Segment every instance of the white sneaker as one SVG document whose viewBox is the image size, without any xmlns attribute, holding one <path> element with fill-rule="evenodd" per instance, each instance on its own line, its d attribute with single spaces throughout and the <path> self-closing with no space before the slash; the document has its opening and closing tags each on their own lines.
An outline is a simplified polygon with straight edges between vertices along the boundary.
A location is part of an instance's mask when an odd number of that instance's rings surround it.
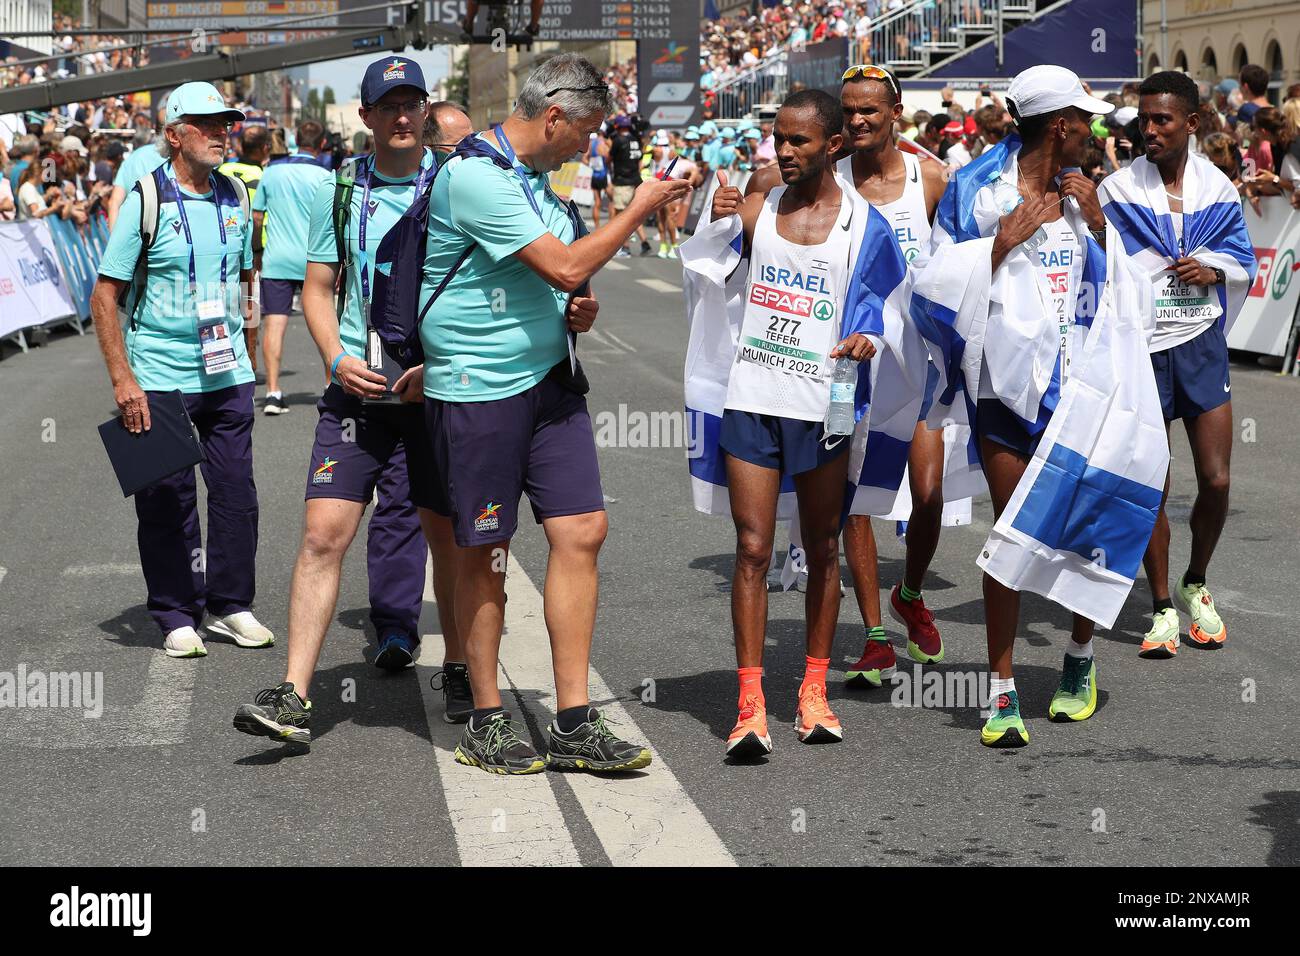
<svg viewBox="0 0 1300 956">
<path fill-rule="evenodd" d="M 223 617 L 214 617 L 206 626 L 208 631 L 232 639 L 238 646 L 248 648 L 259 648 L 274 645 L 274 637 L 271 631 L 259 622 L 250 611 L 242 611 Z"/>
<path fill-rule="evenodd" d="M 207 650 L 202 640 L 193 627 L 186 626 L 172 630 L 166 635 L 164 643 L 165 652 L 168 656 L 176 658 L 185 658 L 206 656 Z"/>
</svg>

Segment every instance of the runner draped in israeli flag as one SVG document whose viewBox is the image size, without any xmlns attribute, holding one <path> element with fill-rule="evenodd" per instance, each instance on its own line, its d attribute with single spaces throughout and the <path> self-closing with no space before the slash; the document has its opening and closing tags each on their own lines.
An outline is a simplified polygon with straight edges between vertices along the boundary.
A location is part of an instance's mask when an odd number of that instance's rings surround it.
<svg viewBox="0 0 1300 956">
<path fill-rule="evenodd" d="M 709 223 L 681 247 L 691 328 L 686 371 L 687 408 L 694 427 L 691 470 L 697 508 L 715 513 L 727 507 L 736 528 L 736 559 L 732 582 L 731 613 L 739 682 L 738 719 L 727 741 L 727 754 L 737 760 L 771 753 L 762 681 L 767 612 L 767 577 L 784 481 L 794 485 L 794 501 L 807 543 L 809 578 L 805 605 L 806 659 L 795 712 L 796 737 L 807 744 L 842 740 L 843 728 L 827 700 L 826 683 L 840 601 L 839 540 L 847 496 L 852 490 L 850 462 L 856 423 L 869 416 L 873 403 L 906 405 L 863 363 L 883 350 L 901 348 L 905 262 L 887 221 L 834 172 L 830 158 L 842 147 L 843 112 L 838 101 L 819 89 L 792 93 L 777 112 L 774 133 L 783 185 L 745 197 L 720 176 Z M 918 397 L 924 378 L 918 374 L 914 389 Z M 919 342 L 914 356 L 925 361 Z"/>
<path fill-rule="evenodd" d="M 1109 628 L 1128 595 L 1154 525 L 1169 456 L 1142 323 L 1151 290 L 1112 227 L 1107 231 L 1093 184 L 1077 170 L 1090 137 L 1089 119 L 1114 107 L 1087 94 L 1075 74 L 1061 67 L 1040 65 L 1015 77 L 1006 96 L 1020 135 L 1009 136 L 956 174 L 939 206 L 929 260 L 919 269 L 910 310 L 942 376 L 930 422 L 951 418 L 971 425 L 974 437 L 966 455 L 971 479 L 983 470 L 998 518 L 977 562 L 985 571 L 986 618 L 994 707 L 980 735 L 987 746 L 1022 746 L 1028 742 L 1011 671 L 1022 589 L 1045 595 L 1075 613 L 1061 679 L 1048 711 L 1052 719 L 1084 720 L 1094 713 L 1098 696 L 1091 641 L 1095 621 Z"/>
<path fill-rule="evenodd" d="M 1242 307 L 1256 273 L 1257 264 L 1237 192 L 1227 177 L 1205 158 L 1189 151 L 1189 138 L 1200 130 L 1198 91 L 1194 80 L 1174 70 L 1149 75 L 1139 87 L 1139 118 L 1146 153 L 1104 181 L 1099 188 L 1104 214 L 1116 230 L 1126 253 L 1144 272 L 1153 294 L 1153 310 L 1143 316 L 1153 329 L 1148 349 L 1167 430 L 1174 420 L 1182 418 L 1191 448 L 1197 488 L 1190 524 L 1191 544 L 1186 569 L 1171 592 L 1169 577 L 1170 524 L 1163 501 L 1143 563 L 1152 597 L 1152 618 L 1138 651 L 1140 657 L 1162 659 L 1174 656 L 1180 645 L 1180 609 L 1188 618 L 1187 638 L 1199 646 L 1221 646 L 1228 631 L 1208 588 L 1209 565 L 1228 516 L 1230 463 L 1234 429 L 1227 332 Z"/>
<path fill-rule="evenodd" d="M 685 401 L 691 437 L 688 459 L 695 509 L 706 514 L 730 514 L 724 456 L 717 443 L 730 373 L 735 362 L 749 281 L 749 260 L 742 257 L 742 225 L 737 215 L 704 224 L 679 249 L 683 264 L 684 288 L 690 332 L 685 367 Z M 926 359 L 924 342 L 904 319 L 906 269 L 887 222 L 850 188 L 857 209 L 852 218 L 851 259 L 856 263 L 840 325 L 841 339 L 855 332 L 878 336 L 892 357 L 884 366 L 872 361 L 871 375 L 859 377 L 854 406 L 858 421 L 849 460 L 850 485 L 858 484 L 854 476 L 867 476 L 891 506 L 898 495 L 906 454 L 900 464 L 890 460 L 874 471 L 866 459 L 872 421 L 898 424 L 910 412 L 909 440 L 920 406 Z M 777 520 L 795 518 L 794 485 L 789 477 L 782 479 Z"/>
</svg>

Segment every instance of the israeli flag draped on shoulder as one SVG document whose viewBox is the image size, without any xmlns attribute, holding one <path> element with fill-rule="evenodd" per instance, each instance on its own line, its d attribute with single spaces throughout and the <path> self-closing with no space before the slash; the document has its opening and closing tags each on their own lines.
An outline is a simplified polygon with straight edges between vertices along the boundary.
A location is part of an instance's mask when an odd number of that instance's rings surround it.
<svg viewBox="0 0 1300 956">
<path fill-rule="evenodd" d="M 974 428 L 980 381 L 986 374 L 996 394 L 1033 436 L 1042 432 L 1060 400 L 1060 352 L 1057 319 L 1045 303 L 1032 254 L 1022 246 L 1010 251 L 995 274 L 990 258 L 999 219 L 1010 207 L 1002 194 L 1018 197 L 1018 157 L 1022 143 L 1013 133 L 954 174 L 940 202 L 927 257 L 913 264 L 917 272 L 909 312 L 939 371 L 940 379 L 928 418 L 931 428 L 948 421 L 969 428 L 966 457 L 950 469 L 955 494 L 976 495 L 986 491 Z M 1104 277 L 1105 253 L 1090 235 L 1075 202 L 1065 199 L 1062 210 L 1085 256 L 1074 318 L 1077 325 L 1090 328 Z"/>
<path fill-rule="evenodd" d="M 1103 286 L 1087 337 L 1034 455 L 980 554 L 979 567 L 1011 589 L 1039 593 L 1107 628 L 1112 626 L 1132 587 L 1154 527 L 1169 461 L 1168 444 L 1144 328 L 1153 304 L 1149 274 L 1127 254 L 1113 224 L 1108 226 Z"/>
<path fill-rule="evenodd" d="M 1255 278 L 1258 265 L 1235 187 L 1207 158 L 1189 152 L 1183 174 L 1182 191 L 1183 242 L 1180 249 L 1169 207 L 1169 201 L 1158 167 L 1144 156 L 1106 178 L 1097 189 L 1107 221 L 1115 227 L 1128 255 L 1152 278 L 1172 265 L 1177 258 L 1191 257 L 1212 268 L 1223 269 L 1226 282 L 1212 287 L 1222 312 L 1217 321 L 1225 336 L 1238 314 Z M 1154 322 L 1154 311 L 1147 320 Z"/>
<path fill-rule="evenodd" d="M 695 508 L 707 514 L 729 514 L 724 457 L 718 443 L 730 372 L 736 358 L 748 284 L 748 260 L 743 258 L 743 231 L 739 214 L 702 225 L 680 248 L 690 333 L 685 368 L 686 411 L 691 430 L 691 445 L 688 455 Z M 841 314 L 840 339 L 858 333 L 876 337 L 879 349 L 900 341 L 907 267 L 887 221 L 851 188 L 842 188 L 842 194 L 852 206 L 840 216 L 850 215 L 850 260 L 855 262 Z M 859 421 L 870 415 L 874 385 L 882 401 L 893 407 L 906 404 L 906 398 L 894 396 L 894 385 L 879 385 L 879 374 L 859 375 L 855 397 L 855 415 Z M 792 480 L 782 482 L 777 518 L 787 520 L 796 513 Z M 850 475 L 856 475 L 853 462 L 862 463 L 862 448 L 851 450 Z M 775 191 L 764 202 L 779 202 L 780 191 Z M 920 382 L 915 385 L 919 403 Z"/>
</svg>

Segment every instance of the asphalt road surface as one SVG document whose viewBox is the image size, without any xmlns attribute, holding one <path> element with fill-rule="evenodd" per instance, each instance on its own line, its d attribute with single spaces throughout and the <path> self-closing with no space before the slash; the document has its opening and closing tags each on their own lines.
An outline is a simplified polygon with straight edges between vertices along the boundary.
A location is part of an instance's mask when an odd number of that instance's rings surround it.
<svg viewBox="0 0 1300 956">
<path fill-rule="evenodd" d="M 1002 753 L 979 746 L 977 707 L 893 707 L 890 690 L 846 691 L 841 671 L 859 655 L 864 634 L 850 591 L 842 605 L 828 691 L 847 732 L 840 746 L 800 746 L 791 727 L 803 657 L 802 594 L 772 593 L 765 682 L 776 752 L 764 765 L 726 765 L 723 742 L 735 717 L 736 682 L 728 611 L 734 535 L 729 521 L 693 513 L 683 451 L 667 416 L 680 416 L 685 330 L 678 262 L 636 258 L 615 261 L 596 279 L 601 318 L 580 347 L 593 386 L 589 407 L 609 440 L 599 453 L 612 530 L 604 550 L 591 691 L 625 736 L 650 743 L 656 759 L 648 771 L 612 779 L 555 773 L 504 779 L 453 763 L 457 729 L 443 723 L 441 697 L 427 682 L 442 657 L 432 593 L 427 590 L 420 666 L 391 677 L 370 666 L 364 548 L 353 545 L 316 683 L 312 751 L 304 756 L 232 730 L 234 708 L 283 678 L 289 580 L 301 530 L 302 494 L 323 374 L 300 314 L 291 320 L 285 349 L 287 416 L 258 418 L 253 444 L 261 513 L 256 613 L 280 638 L 273 649 L 247 650 L 210 640 L 207 659 L 169 660 L 145 608 L 132 505 L 121 498 L 95 429 L 114 409 L 93 336 L 56 335 L 47 346 L 0 361 L 0 675 L 51 671 L 102 674 L 101 716 L 74 709 L 0 708 L 0 862 L 30 864 L 453 864 L 462 863 L 702 864 L 1285 864 L 1300 861 L 1300 697 L 1291 611 L 1298 580 L 1300 382 L 1252 365 L 1235 364 L 1232 511 L 1209 578 L 1230 633 L 1222 651 L 1184 647 L 1172 661 L 1140 661 L 1136 652 L 1149 612 L 1149 589 L 1140 579 L 1114 630 L 1097 635 L 1100 708 L 1089 722 L 1060 726 L 1045 719 L 1069 631 L 1066 611 L 1032 595 L 1025 598 L 1016 674 L 1032 745 Z M 526 520 L 513 546 L 502 670 L 511 706 L 540 741 L 554 703 L 540 597 L 547 557 L 540 529 Z M 945 531 L 925 592 L 948 648 L 940 673 L 977 674 L 985 665 L 980 576 L 974 561 L 992 519 L 988 501 L 976 503 L 974 525 Z M 1172 568 L 1184 567 L 1194 483 L 1185 437 L 1175 431 Z M 878 522 L 883 589 L 901 575 L 902 545 Z M 650 437 L 667 426 L 670 448 Z M 900 627 L 885 623 L 901 654 Z"/>
</svg>

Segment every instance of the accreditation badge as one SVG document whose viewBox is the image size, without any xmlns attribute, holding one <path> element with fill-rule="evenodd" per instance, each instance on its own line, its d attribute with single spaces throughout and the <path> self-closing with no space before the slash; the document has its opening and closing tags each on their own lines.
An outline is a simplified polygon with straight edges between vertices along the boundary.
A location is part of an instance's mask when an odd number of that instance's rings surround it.
<svg viewBox="0 0 1300 956">
<path fill-rule="evenodd" d="M 234 369 L 238 367 L 226 315 L 225 303 L 219 299 L 211 299 L 198 301 L 198 333 L 204 372 L 210 375 L 220 374 Z"/>
</svg>

